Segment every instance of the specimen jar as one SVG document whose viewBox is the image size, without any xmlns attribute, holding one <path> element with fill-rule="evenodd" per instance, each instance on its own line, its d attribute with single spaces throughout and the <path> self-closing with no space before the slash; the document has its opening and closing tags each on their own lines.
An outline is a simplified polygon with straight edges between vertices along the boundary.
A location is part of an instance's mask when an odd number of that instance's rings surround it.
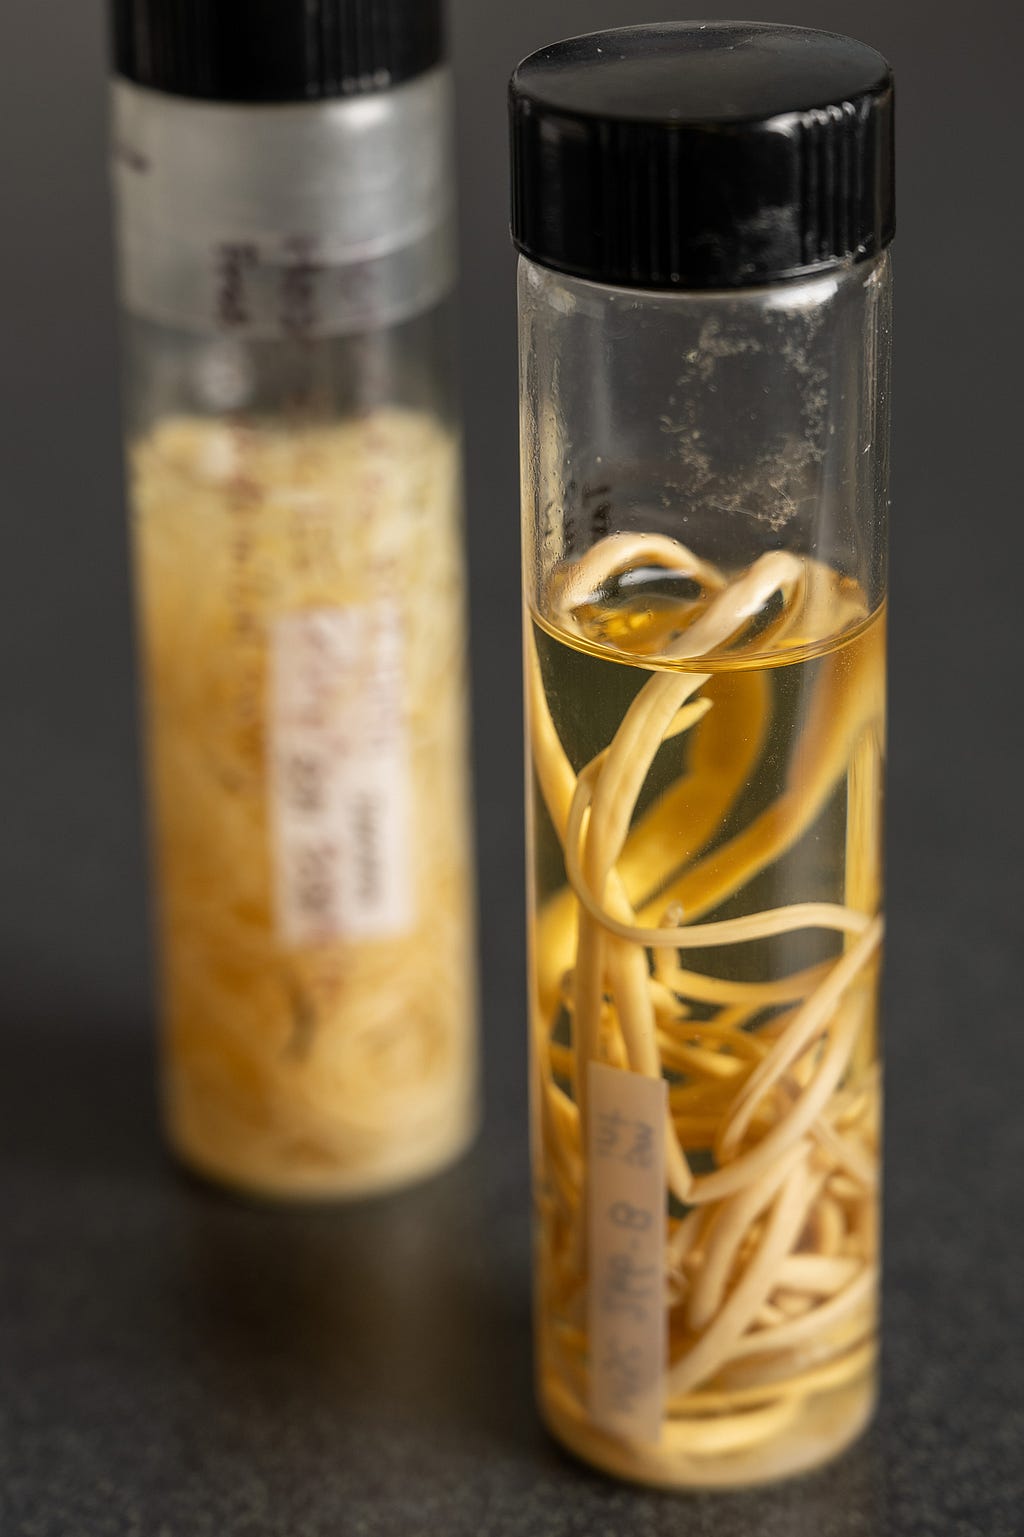
<svg viewBox="0 0 1024 1537">
<path fill-rule="evenodd" d="M 892 80 L 884 59 L 853 40 L 802 29 L 740 23 L 635 27 L 571 39 L 530 56 L 512 78 L 513 234 L 518 248 L 530 915 L 530 1006 L 538 1395 L 546 1423 L 577 1454 L 620 1476 L 668 1486 L 728 1486 L 777 1478 L 818 1464 L 848 1444 L 869 1421 L 876 1393 L 881 1078 L 876 1013 L 880 961 L 892 214 Z"/>
<path fill-rule="evenodd" d="M 453 201 L 449 81 L 437 0 L 264 0 L 258 7 L 182 6 L 167 0 L 120 0 L 115 6 L 113 153 L 123 304 L 124 404 L 152 821 L 166 1128 L 175 1153 L 192 1169 L 249 1193 L 287 1198 L 356 1195 L 430 1174 L 465 1147 L 476 1120 L 474 963 L 458 421 L 452 373 Z"/>
</svg>

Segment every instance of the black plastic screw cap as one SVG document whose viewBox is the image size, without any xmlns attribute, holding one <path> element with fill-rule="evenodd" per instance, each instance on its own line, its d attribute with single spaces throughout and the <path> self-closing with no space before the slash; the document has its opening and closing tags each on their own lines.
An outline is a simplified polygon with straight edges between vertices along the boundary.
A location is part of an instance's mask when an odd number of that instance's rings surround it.
<svg viewBox="0 0 1024 1537">
<path fill-rule="evenodd" d="M 396 85 L 435 66 L 444 56 L 442 0 L 112 0 L 115 72 L 137 84 L 176 95 L 225 102 L 296 102 L 351 95 Z"/>
<path fill-rule="evenodd" d="M 541 264 L 607 284 L 653 288 L 724 288 L 769 283 L 872 257 L 891 240 L 894 227 L 892 72 L 881 54 L 844 36 L 795 27 L 736 22 L 647 25 L 599 32 L 559 42 L 524 59 L 511 79 L 512 235 L 519 250 Z"/>
</svg>

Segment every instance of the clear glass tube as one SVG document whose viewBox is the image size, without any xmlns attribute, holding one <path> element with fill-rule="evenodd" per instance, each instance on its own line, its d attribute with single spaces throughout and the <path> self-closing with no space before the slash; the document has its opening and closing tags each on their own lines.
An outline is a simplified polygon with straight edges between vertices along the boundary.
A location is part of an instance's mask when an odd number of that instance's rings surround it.
<svg viewBox="0 0 1024 1537">
<path fill-rule="evenodd" d="M 459 446 L 451 354 L 451 202 L 447 71 L 436 70 L 390 92 L 305 106 L 231 106 L 178 99 L 117 81 L 113 100 L 124 322 L 125 415 L 151 799 L 161 983 L 163 1097 L 168 1135 L 177 1154 L 197 1171 L 254 1194 L 287 1197 L 353 1196 L 427 1175 L 463 1149 L 476 1124 L 475 1006 Z"/>
<path fill-rule="evenodd" d="M 549 1425 L 578 1454 L 619 1475 L 671 1486 L 728 1486 L 776 1478 L 818 1464 L 850 1442 L 869 1420 L 875 1396 L 881 1078 L 876 1019 L 881 933 L 886 564 L 891 266 L 888 255 L 796 282 L 725 292 L 643 292 L 585 282 L 520 259 L 521 408 L 529 806 L 531 1077 L 537 1232 L 536 1315 L 540 1406 Z"/>
</svg>

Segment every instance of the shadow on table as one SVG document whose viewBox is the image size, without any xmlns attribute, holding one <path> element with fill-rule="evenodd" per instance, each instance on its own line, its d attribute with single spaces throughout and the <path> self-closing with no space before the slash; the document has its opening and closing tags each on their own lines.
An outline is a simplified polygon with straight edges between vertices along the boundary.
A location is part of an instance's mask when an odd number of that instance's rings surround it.
<svg viewBox="0 0 1024 1537">
<path fill-rule="evenodd" d="M 397 1423 L 428 1426 L 430 1435 L 541 1439 L 532 1414 L 525 1158 L 518 1137 L 503 1154 L 493 1125 L 462 1164 L 414 1189 L 376 1200 L 331 1207 L 260 1206 L 236 1200 L 175 1170 L 159 1135 L 154 1030 L 142 1011 L 54 968 L 38 972 L 8 956 L 0 986 L 0 1163 L 12 1211 L 52 1212 L 52 1230 L 88 1219 L 88 1209 L 123 1213 L 118 1252 L 105 1256 L 101 1238 L 61 1257 L 69 1284 L 108 1292 L 121 1346 L 132 1353 L 148 1332 L 149 1368 L 173 1393 L 179 1381 L 204 1404 L 205 1433 L 214 1445 L 220 1428 L 246 1418 L 254 1453 L 287 1414 L 329 1437 Z"/>
<path fill-rule="evenodd" d="M 199 1489 L 227 1500 L 239 1475 L 268 1479 L 286 1505 L 309 1500 L 307 1530 L 330 1530 L 335 1509 L 344 1506 L 372 1532 L 529 1532 L 540 1510 L 550 1537 L 631 1531 L 693 1537 L 880 1537 L 885 1528 L 877 1439 L 869 1438 L 830 1469 L 780 1488 L 733 1495 L 674 1497 L 614 1485 L 562 1455 L 540 1428 L 533 1403 L 529 1307 L 530 1255 L 522 1107 L 514 1084 L 476 1147 L 455 1169 L 400 1195 L 330 1209 L 249 1206 L 173 1173 L 158 1136 L 151 1033 L 129 1010 L 52 980 L 29 1008 L 22 987 L 0 993 L 8 1003 L 0 1048 L 0 1138 L 14 1202 L 50 1201 L 58 1231 L 67 1235 L 61 1284 L 77 1302 L 67 1309 L 70 1361 L 88 1338 L 98 1350 L 88 1409 L 98 1437 L 90 1455 L 100 1468 L 114 1454 L 130 1491 L 132 1458 L 143 1453 L 173 1503 L 186 1468 Z M 80 1427 L 73 1370 L 62 1388 L 64 1348 L 44 1319 L 54 1408 Z"/>
<path fill-rule="evenodd" d="M 372 1427 L 397 1434 L 409 1456 L 443 1438 L 538 1445 L 543 1439 L 532 1410 L 527 1213 L 524 1198 L 504 1198 L 491 1179 L 496 1149 L 484 1142 L 455 1168 L 414 1189 L 381 1199 L 331 1208 L 250 1209 L 195 1187 L 190 1192 L 188 1232 L 181 1277 L 189 1324 L 219 1392 L 251 1391 L 254 1381 L 324 1433 L 335 1433 L 348 1449 Z"/>
<path fill-rule="evenodd" d="M 320 1520 L 332 1501 L 321 1470 L 332 1455 L 345 1464 L 344 1497 L 353 1516 L 365 1514 L 368 1532 L 525 1533 L 542 1530 L 551 1537 L 625 1537 L 626 1532 L 688 1537 L 882 1537 L 887 1528 L 878 1436 L 871 1434 L 826 1470 L 774 1488 L 709 1495 L 669 1495 L 631 1488 L 605 1479 L 561 1452 L 543 1431 L 534 1408 L 529 1303 L 529 1249 L 524 1193 L 493 1179 L 496 1150 L 485 1143 L 464 1165 L 413 1192 L 338 1212 L 247 1213 L 219 1202 L 193 1209 L 188 1256 L 189 1322 L 216 1391 L 229 1406 L 244 1400 L 247 1431 L 257 1441 L 271 1437 L 270 1421 L 300 1425 L 301 1447 L 290 1451 L 292 1474 L 321 1480 Z"/>
</svg>

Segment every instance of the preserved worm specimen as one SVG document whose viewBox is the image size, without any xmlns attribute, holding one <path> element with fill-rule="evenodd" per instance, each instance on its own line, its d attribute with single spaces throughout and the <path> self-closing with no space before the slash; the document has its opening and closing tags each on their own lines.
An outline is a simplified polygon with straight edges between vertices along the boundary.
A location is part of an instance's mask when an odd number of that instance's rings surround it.
<svg viewBox="0 0 1024 1537">
<path fill-rule="evenodd" d="M 171 1141 L 189 1164 L 235 1185 L 265 1193 L 325 1195 L 391 1184 L 437 1166 L 464 1144 L 475 1121 L 472 891 L 465 766 L 462 565 L 455 443 L 431 418 L 389 410 L 335 425 L 303 429 L 169 418 L 135 445 L 133 503 L 154 811 L 165 1030 L 165 1098 Z"/>
<path fill-rule="evenodd" d="M 803 1441 L 822 1450 L 870 1407 L 875 1328 L 879 1099 L 875 1004 L 880 942 L 880 796 L 884 718 L 884 621 L 852 583 L 818 562 L 777 551 L 727 574 L 666 536 L 611 535 L 551 576 L 546 603 L 530 617 L 527 693 L 534 794 L 533 1049 L 541 1236 L 539 1307 L 542 1402 L 564 1437 L 590 1457 L 655 1480 L 676 1481 L 680 1464 L 702 1481 L 715 1481 L 708 1459 L 745 1455 L 745 1477 L 770 1477 Z M 665 1310 L 664 1422 L 655 1444 L 620 1448 L 590 1422 L 588 1398 L 596 1342 L 587 1338 L 591 1247 L 602 1240 L 588 1216 L 591 1063 L 664 1082 L 662 1275 L 642 1303 Z M 639 1292 L 624 1287 L 610 1304 L 637 1313 Z"/>
</svg>

